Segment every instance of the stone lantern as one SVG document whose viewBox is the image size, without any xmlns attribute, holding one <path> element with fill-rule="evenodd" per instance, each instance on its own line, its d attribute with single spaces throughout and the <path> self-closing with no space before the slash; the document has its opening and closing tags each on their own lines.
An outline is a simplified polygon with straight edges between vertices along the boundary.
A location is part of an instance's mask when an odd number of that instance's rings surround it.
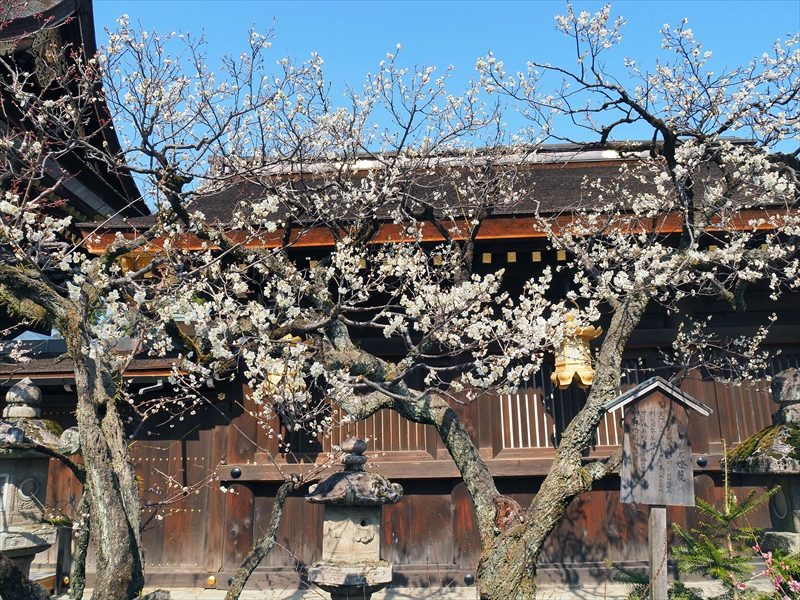
<svg viewBox="0 0 800 600">
<path fill-rule="evenodd" d="M 28 377 L 10 388 L 6 396 L 7 405 L 4 410 L 0 422 L 0 550 L 13 560 L 24 574 L 28 577 L 31 562 L 36 554 L 47 549 L 56 540 L 56 527 L 43 521 L 49 461 L 49 456 L 42 454 L 27 446 L 34 444 L 50 447 L 65 455 L 74 454 L 79 448 L 77 430 L 70 429 L 62 433 L 61 428 L 53 422 L 39 419 L 41 412 L 38 406 L 41 400 L 41 392 Z"/>
<path fill-rule="evenodd" d="M 306 498 L 308 502 L 325 504 L 323 530 L 323 558 L 308 569 L 308 579 L 330 593 L 333 600 L 368 599 L 392 580 L 392 563 L 380 559 L 380 541 L 381 505 L 399 502 L 403 492 L 399 484 L 391 483 L 381 475 L 364 471 L 366 443 L 359 438 L 350 438 L 342 444 L 344 470 L 322 480 Z"/>
<path fill-rule="evenodd" d="M 763 551 L 780 549 L 786 553 L 800 552 L 800 370 L 789 369 L 776 375 L 772 382 L 773 400 L 781 406 L 773 416 L 773 425 L 758 432 L 732 449 L 726 458 L 730 471 L 736 473 L 770 475 L 768 482 L 770 488 L 779 485 L 779 489 L 770 501 L 770 515 L 772 528 L 763 534 L 761 545 Z"/>
</svg>

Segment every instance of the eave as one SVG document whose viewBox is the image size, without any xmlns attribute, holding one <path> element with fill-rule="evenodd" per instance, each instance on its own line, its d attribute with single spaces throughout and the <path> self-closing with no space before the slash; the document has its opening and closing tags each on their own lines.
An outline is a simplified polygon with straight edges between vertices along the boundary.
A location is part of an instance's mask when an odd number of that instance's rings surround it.
<svg viewBox="0 0 800 600">
<path fill-rule="evenodd" d="M 483 222 L 475 239 L 480 242 L 510 240 L 540 239 L 547 237 L 539 218 L 529 215 L 491 217 Z M 724 227 L 719 225 L 719 219 L 704 230 L 708 233 L 721 233 L 725 231 L 772 231 L 787 211 L 777 209 L 765 208 L 758 210 L 746 210 L 740 212 L 734 224 Z M 633 235 L 656 230 L 663 236 L 682 232 L 681 214 L 669 213 L 656 218 L 649 226 L 641 220 L 635 221 L 629 216 L 621 215 L 608 231 Z M 130 226 L 107 227 L 94 224 L 82 224 L 81 229 L 87 250 L 93 254 L 99 255 L 116 240 L 118 234 L 129 240 L 135 240 L 142 232 Z M 291 248 L 323 248 L 335 246 L 334 234 L 327 227 L 316 227 L 291 234 L 290 243 Z M 249 248 L 278 248 L 283 244 L 284 230 L 279 228 L 271 233 L 264 233 L 248 239 L 246 232 L 231 230 L 226 233 L 233 241 Z M 410 237 L 405 232 L 408 225 L 384 222 L 370 242 L 374 244 L 410 242 Z M 571 214 L 563 214 L 550 217 L 548 221 L 555 231 L 579 225 L 584 216 Z M 432 225 L 428 224 L 423 228 L 422 243 L 440 243 L 446 240 Z M 179 247 L 191 251 L 199 251 L 207 248 L 207 243 L 195 237 L 187 236 Z M 159 251 L 163 246 L 163 238 L 156 238 L 144 251 Z M 462 220 L 454 223 L 463 232 L 469 231 L 469 222 Z M 799 215 L 800 211 L 792 210 L 792 216 Z M 453 237 L 464 239 L 463 235 Z M 342 237 L 347 234 L 341 230 Z"/>
<path fill-rule="evenodd" d="M 9 41 L 20 42 L 18 50 L 25 50 L 25 38 L 34 33 L 43 29 L 58 27 L 77 15 L 79 9 L 84 4 L 84 0 L 61 0 L 57 2 L 45 2 L 51 6 L 44 10 L 33 12 L 37 7 L 34 2 L 29 2 L 18 17 L 6 22 L 0 32 L 0 41 Z"/>
<path fill-rule="evenodd" d="M 47 159 L 44 165 L 46 184 L 50 185 L 59 179 L 64 179 L 59 191 L 72 205 L 75 210 L 94 218 L 99 217 L 106 218 L 118 215 L 133 217 L 149 215 L 150 212 L 130 174 L 124 171 L 108 172 L 102 164 L 95 170 L 73 152 L 60 156 L 57 160 Z M 81 50 L 89 58 L 97 53 L 91 0 L 31 0 L 19 17 L 5 23 L 0 33 L 0 43 L 14 43 L 13 51 L 15 56 L 28 52 L 37 32 L 53 29 L 58 29 L 64 45 Z M 113 155 L 120 154 L 120 144 L 114 128 L 109 126 L 111 115 L 105 102 L 96 102 L 86 127 L 90 134 L 89 142 L 97 148 L 104 148 Z M 22 128 L 21 123 L 15 120 L 20 117 L 9 114 L 10 123 L 0 122 L 0 127 Z"/>
</svg>

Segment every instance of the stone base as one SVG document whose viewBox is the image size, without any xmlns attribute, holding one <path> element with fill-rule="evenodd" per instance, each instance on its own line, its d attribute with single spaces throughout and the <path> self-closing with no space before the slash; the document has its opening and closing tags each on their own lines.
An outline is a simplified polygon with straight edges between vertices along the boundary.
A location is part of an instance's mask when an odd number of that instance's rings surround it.
<svg viewBox="0 0 800 600">
<path fill-rule="evenodd" d="M 10 527 L 5 531 L 0 531 L 0 550 L 13 560 L 21 571 L 28 577 L 31 562 L 36 554 L 46 550 L 56 542 L 57 530 L 53 525 L 39 523 L 34 525 Z"/>
<path fill-rule="evenodd" d="M 30 577 L 30 569 L 32 562 L 35 557 L 35 554 L 25 554 L 23 555 L 9 556 L 9 558 L 16 566 L 22 574 L 26 577 Z"/>
<path fill-rule="evenodd" d="M 766 552 L 780 550 L 785 554 L 792 554 L 800 552 L 800 533 L 776 531 L 766 531 L 761 538 L 759 545 L 762 551 Z"/>
<path fill-rule="evenodd" d="M 331 600 L 370 600 L 372 594 L 379 591 L 385 587 L 385 584 L 379 584 L 381 585 L 360 587 L 356 586 L 337 586 L 319 585 L 322 589 L 331 594 Z"/>
<path fill-rule="evenodd" d="M 369 599 L 372 593 L 380 590 L 392 581 L 392 564 L 386 561 L 365 562 L 357 565 L 333 561 L 320 561 L 308 567 L 308 579 L 331 594 L 332 600 Z"/>
</svg>

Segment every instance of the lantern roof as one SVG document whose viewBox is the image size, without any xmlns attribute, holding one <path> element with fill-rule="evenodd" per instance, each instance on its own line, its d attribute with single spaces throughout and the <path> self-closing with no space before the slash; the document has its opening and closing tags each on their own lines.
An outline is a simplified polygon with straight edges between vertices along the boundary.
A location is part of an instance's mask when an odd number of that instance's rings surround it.
<svg viewBox="0 0 800 600">
<path fill-rule="evenodd" d="M 41 412 L 38 407 L 42 397 L 41 391 L 29 378 L 25 378 L 10 388 L 6 395 L 6 404 L 0 420 L 0 457 L 24 457 L 37 452 L 33 449 L 14 447 L 18 444 L 33 444 L 50 448 L 64 454 L 70 455 L 79 451 L 80 445 L 77 428 L 62 430 L 60 426 L 52 421 L 40 419 Z"/>
<path fill-rule="evenodd" d="M 331 475 L 322 480 L 306 497 L 307 502 L 331 505 L 364 506 L 373 506 L 397 503 L 402 496 L 403 490 L 399 484 L 391 482 L 380 474 L 364 471 L 362 466 L 368 459 L 362 454 L 366 449 L 366 443 L 358 438 L 350 438 L 342 444 L 343 455 L 342 462 L 345 466 L 345 470 Z"/>
</svg>

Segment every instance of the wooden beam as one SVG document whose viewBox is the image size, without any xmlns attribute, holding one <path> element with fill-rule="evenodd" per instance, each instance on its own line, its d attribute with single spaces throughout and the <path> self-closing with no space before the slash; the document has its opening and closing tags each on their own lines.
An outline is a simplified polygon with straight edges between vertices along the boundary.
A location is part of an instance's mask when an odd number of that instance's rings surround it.
<svg viewBox="0 0 800 600">
<path fill-rule="evenodd" d="M 391 480 L 414 479 L 440 479 L 444 478 L 459 479 L 461 476 L 454 462 L 448 458 L 439 460 L 403 460 L 381 461 L 377 464 L 367 463 L 366 470 L 377 472 Z M 516 456 L 512 458 L 497 458 L 485 460 L 491 473 L 494 477 L 534 477 L 548 475 L 552 461 L 552 451 L 542 458 L 542 451 L 529 450 L 527 458 L 520 456 L 523 451 L 515 451 Z M 283 482 L 283 476 L 273 464 L 223 464 L 218 471 L 219 480 L 227 485 L 234 485 L 238 482 Z M 692 460 L 694 472 L 720 472 L 719 462 L 722 454 L 694 454 Z M 317 465 L 313 463 L 293 464 L 281 464 L 284 475 L 307 473 Z M 584 462 L 606 458 L 619 447 L 615 446 L 602 449 Z M 696 459 L 699 455 L 706 457 L 706 467 L 698 467 Z M 237 478 L 231 477 L 231 471 L 235 468 L 240 469 L 241 475 Z M 334 472 L 342 469 L 338 466 L 326 472 Z"/>
<path fill-rule="evenodd" d="M 476 239 L 480 241 L 539 239 L 546 237 L 535 216 L 512 216 L 494 217 L 483 222 Z M 102 229 L 81 229 L 89 253 L 100 254 L 116 239 L 117 233 L 121 233 L 126 239 L 134 239 L 139 235 L 126 227 L 122 227 L 118 230 Z M 331 247 L 335 244 L 331 231 L 323 226 L 293 233 L 290 244 L 294 248 Z M 770 223 L 758 221 L 770 216 L 780 217 L 780 213 L 767 209 L 742 211 L 732 229 L 766 231 L 774 229 Z M 256 237 L 248 238 L 244 232 L 238 231 L 227 232 L 232 240 L 247 247 L 277 248 L 282 244 L 283 230 L 279 229 L 272 233 L 264 233 Z M 406 224 L 384 223 L 371 242 L 375 244 L 412 241 L 405 232 Z M 653 227 L 663 234 L 679 233 L 682 229 L 681 216 L 675 212 L 661 216 Z M 615 219 L 612 230 L 634 234 L 651 228 L 627 215 L 622 215 Z M 571 226 L 586 218 L 580 215 L 564 214 L 548 219 L 555 231 Z M 187 235 L 183 240 L 174 245 L 193 251 L 204 250 L 204 241 Z M 444 238 L 432 227 L 425 227 L 421 241 L 433 243 L 443 242 Z M 465 233 L 455 237 L 463 239 L 472 227 L 467 221 L 457 220 L 453 225 Z M 163 240 L 157 238 L 143 251 L 158 252 L 163 248 Z M 724 229 L 712 223 L 705 231 L 718 232 Z"/>
</svg>

